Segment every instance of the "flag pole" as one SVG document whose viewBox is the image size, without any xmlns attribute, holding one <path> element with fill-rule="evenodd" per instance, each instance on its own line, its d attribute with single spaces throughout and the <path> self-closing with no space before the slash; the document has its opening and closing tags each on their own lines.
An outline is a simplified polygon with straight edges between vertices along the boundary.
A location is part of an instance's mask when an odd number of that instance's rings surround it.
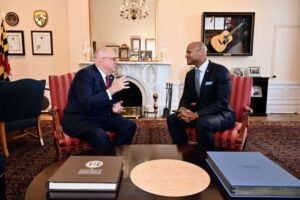
<svg viewBox="0 0 300 200">
<path fill-rule="evenodd" d="M 1 32 L 0 43 L 0 81 L 4 80 L 9 81 L 11 80 L 10 71 L 10 65 L 8 59 L 8 44 L 7 39 L 5 25 L 4 14 L 3 11 L 0 15 L 2 16 L 1 25 L 1 29 L 0 34 Z"/>
<path fill-rule="evenodd" d="M 5 16 L 5 13 L 3 12 L 1 12 L 0 16 L 1 14 L 1 20 L 4 20 Z"/>
</svg>

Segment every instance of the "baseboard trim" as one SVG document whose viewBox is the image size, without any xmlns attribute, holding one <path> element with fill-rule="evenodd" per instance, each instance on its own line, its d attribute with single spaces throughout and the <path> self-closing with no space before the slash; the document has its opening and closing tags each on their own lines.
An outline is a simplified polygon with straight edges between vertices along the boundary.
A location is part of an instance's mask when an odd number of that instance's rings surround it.
<svg viewBox="0 0 300 200">
<path fill-rule="evenodd" d="M 300 113 L 300 82 L 294 82 L 290 81 L 292 82 L 269 82 L 268 91 L 267 109 L 267 113 Z"/>
</svg>

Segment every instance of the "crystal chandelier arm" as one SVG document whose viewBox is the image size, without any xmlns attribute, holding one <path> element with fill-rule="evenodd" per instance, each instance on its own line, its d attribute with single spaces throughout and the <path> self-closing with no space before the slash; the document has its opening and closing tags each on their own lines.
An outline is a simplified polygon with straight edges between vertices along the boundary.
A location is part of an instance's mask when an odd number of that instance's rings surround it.
<svg viewBox="0 0 300 200">
<path fill-rule="evenodd" d="M 145 18 L 149 15 L 148 11 L 149 9 L 145 2 L 145 0 L 123 0 L 123 2 L 120 8 L 120 16 L 124 19 L 131 20 L 135 21 L 137 19 L 141 19 Z"/>
</svg>

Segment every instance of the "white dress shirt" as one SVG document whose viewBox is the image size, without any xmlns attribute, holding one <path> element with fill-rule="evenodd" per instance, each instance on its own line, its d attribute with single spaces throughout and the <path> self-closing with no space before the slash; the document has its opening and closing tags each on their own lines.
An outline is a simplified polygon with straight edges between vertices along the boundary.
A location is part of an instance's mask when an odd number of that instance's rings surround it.
<svg viewBox="0 0 300 200">
<path fill-rule="evenodd" d="M 198 68 L 196 66 L 195 71 L 195 73 L 197 69 L 201 70 L 200 71 L 200 80 L 199 78 L 200 84 L 199 85 L 201 86 L 203 79 L 205 73 L 209 63 L 208 59 L 206 59 L 206 61 Z"/>
<path fill-rule="evenodd" d="M 106 86 L 106 77 L 107 75 L 97 67 L 97 68 L 101 75 Z M 106 92 L 110 100 L 112 100 L 112 97 L 108 89 L 106 89 Z"/>
</svg>

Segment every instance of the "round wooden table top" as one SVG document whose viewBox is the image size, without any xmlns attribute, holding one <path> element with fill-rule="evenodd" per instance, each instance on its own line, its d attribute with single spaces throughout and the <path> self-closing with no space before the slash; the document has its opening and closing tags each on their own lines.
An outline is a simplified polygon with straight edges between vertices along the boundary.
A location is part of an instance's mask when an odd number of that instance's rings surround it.
<svg viewBox="0 0 300 200">
<path fill-rule="evenodd" d="M 134 167 L 130 174 L 130 178 L 135 185 L 141 189 L 150 193 L 170 197 L 180 197 L 193 195 L 201 192 L 208 187 L 210 182 L 210 178 L 206 171 L 196 165 L 189 162 L 179 160 L 169 159 L 158 159 L 144 162 Z"/>
</svg>

